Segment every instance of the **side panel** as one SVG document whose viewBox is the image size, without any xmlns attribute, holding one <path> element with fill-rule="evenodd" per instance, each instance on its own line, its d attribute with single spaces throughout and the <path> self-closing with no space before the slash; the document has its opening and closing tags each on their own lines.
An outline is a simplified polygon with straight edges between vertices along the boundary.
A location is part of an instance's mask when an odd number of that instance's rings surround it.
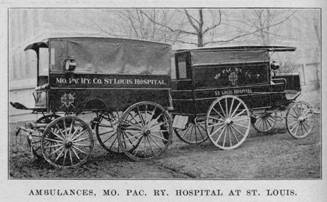
<svg viewBox="0 0 327 202">
<path fill-rule="evenodd" d="M 270 63 L 266 62 L 261 63 L 253 63 L 239 64 L 217 65 L 209 65 L 193 66 L 193 73 L 194 85 L 196 89 L 203 88 L 213 88 L 234 87 L 238 87 L 251 85 L 264 84 L 269 84 L 270 78 L 269 80 L 270 75 L 269 64 Z"/>
<path fill-rule="evenodd" d="M 115 75 L 93 74 L 81 74 L 67 73 L 65 74 L 50 74 L 49 106 L 52 111 L 62 111 L 79 112 L 93 110 L 105 110 L 110 111 L 119 110 L 123 110 L 134 103 L 142 101 L 153 101 L 165 107 L 169 107 L 169 101 L 170 81 L 169 76 L 155 75 Z"/>
<path fill-rule="evenodd" d="M 56 111 L 75 112 L 104 110 L 107 111 L 122 111 L 131 105 L 137 102 L 144 101 L 152 101 L 157 103 L 165 107 L 169 107 L 169 90 L 165 89 L 159 90 L 161 89 L 58 89 L 54 90 L 49 90 L 49 101 L 50 107 L 52 111 Z"/>
</svg>

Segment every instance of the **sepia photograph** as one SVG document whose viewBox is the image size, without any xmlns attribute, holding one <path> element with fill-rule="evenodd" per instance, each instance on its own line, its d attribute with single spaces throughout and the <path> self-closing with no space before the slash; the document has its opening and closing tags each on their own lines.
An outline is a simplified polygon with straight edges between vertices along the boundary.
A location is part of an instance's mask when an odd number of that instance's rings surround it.
<svg viewBox="0 0 327 202">
<path fill-rule="evenodd" d="M 185 180 L 322 180 L 322 174 L 322 75 L 322 18 L 321 8 L 236 7 L 180 7 L 172 8 L 154 7 L 94 8 L 90 7 L 76 8 L 52 7 L 18 8 L 8 8 L 8 164 L 8 180 L 66 180 L 73 179 L 86 180 L 143 179 Z"/>
</svg>

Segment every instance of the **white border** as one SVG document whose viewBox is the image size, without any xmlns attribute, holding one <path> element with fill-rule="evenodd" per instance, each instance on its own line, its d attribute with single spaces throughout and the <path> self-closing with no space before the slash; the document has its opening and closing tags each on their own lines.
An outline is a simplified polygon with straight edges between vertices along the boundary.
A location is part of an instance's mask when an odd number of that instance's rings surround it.
<svg viewBox="0 0 327 202">
<path fill-rule="evenodd" d="M 287 1 L 283 0 L 273 1 L 263 0 L 231 1 L 233 0 L 213 1 L 205 0 L 201 1 L 189 0 L 178 1 L 168 0 L 164 1 L 146 0 L 137 1 L 125 0 L 105 1 L 96 0 L 92 1 L 72 0 L 68 1 L 60 0 L 55 0 L 46 2 L 33 0 L 25 1 L 12 0 L 11 2 L 7 1 L 0 1 L 0 23 L 1 27 L 0 32 L 0 63 L 1 89 L 0 94 L 1 100 L 0 104 L 2 133 L 0 137 L 0 201 L 70 201 L 74 200 L 85 201 L 164 201 L 231 201 L 310 201 L 321 202 L 327 200 L 326 159 L 326 139 L 324 135 L 327 117 L 324 113 L 326 104 L 324 102 L 321 110 L 323 123 L 322 122 L 323 140 L 322 145 L 323 149 L 322 153 L 323 157 L 322 164 L 323 174 L 322 179 L 312 180 L 227 180 L 115 180 L 12 180 L 8 180 L 8 159 L 7 155 L 8 147 L 7 142 L 8 137 L 7 102 L 8 95 L 7 46 L 7 7 L 16 7 L 298 7 L 309 7 L 322 8 L 323 43 L 322 50 L 322 59 L 327 58 L 326 39 L 326 17 L 327 1 L 323 0 L 297 0 Z M 102 189 L 107 189 L 114 188 L 122 191 L 127 188 L 136 189 L 145 189 L 148 193 L 152 193 L 152 188 L 158 188 L 167 189 L 171 195 L 167 197 L 155 198 L 150 196 L 144 197 L 132 197 L 120 196 L 116 198 L 104 197 L 29 197 L 27 193 L 32 188 L 60 188 L 64 189 L 75 188 L 94 189 L 99 196 Z M 224 190 L 233 189 L 256 189 L 263 190 L 267 188 L 278 189 L 295 189 L 298 195 L 294 197 L 248 197 L 244 196 L 231 198 L 227 197 L 174 197 L 174 189 L 188 189 L 186 188 L 195 189 L 215 188 Z M 322 93 L 323 101 L 327 100 L 326 97 L 326 81 L 322 79 Z M 322 60 L 322 78 L 326 78 L 325 60 Z"/>
</svg>

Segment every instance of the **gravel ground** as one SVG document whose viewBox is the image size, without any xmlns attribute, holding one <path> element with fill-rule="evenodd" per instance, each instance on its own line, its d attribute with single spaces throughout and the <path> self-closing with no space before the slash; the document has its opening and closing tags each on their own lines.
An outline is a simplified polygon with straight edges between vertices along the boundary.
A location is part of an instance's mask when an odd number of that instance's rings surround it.
<svg viewBox="0 0 327 202">
<path fill-rule="evenodd" d="M 57 169 L 50 166 L 43 160 L 31 159 L 30 154 L 25 147 L 23 137 L 16 139 L 14 133 L 17 126 L 24 123 L 10 124 L 9 175 L 11 179 L 109 179 L 168 179 L 185 178 L 218 179 L 304 179 L 321 178 L 321 133 L 319 117 L 315 115 L 316 123 L 312 133 L 307 137 L 303 139 L 294 139 L 287 133 L 284 122 L 278 123 L 277 128 L 273 130 L 270 134 L 261 134 L 252 129 L 248 138 L 240 147 L 234 150 L 223 151 L 216 148 L 209 141 L 205 142 L 200 145 L 188 145 L 182 142 L 174 135 L 173 143 L 168 149 L 160 158 L 153 160 L 141 162 L 133 162 L 123 155 L 115 155 L 109 154 L 96 142 L 95 146 L 90 159 L 87 163 L 77 168 L 71 169 Z"/>
</svg>

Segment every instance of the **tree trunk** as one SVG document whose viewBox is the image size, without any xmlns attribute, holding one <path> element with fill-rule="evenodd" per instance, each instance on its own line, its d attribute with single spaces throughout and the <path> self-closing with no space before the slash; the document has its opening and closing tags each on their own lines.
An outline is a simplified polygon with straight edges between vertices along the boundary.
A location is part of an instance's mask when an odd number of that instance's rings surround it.
<svg viewBox="0 0 327 202">
<path fill-rule="evenodd" d="M 199 9 L 199 27 L 197 36 L 198 38 L 198 47 L 203 47 L 203 23 L 204 25 L 203 18 L 203 13 L 202 9 Z"/>
</svg>

